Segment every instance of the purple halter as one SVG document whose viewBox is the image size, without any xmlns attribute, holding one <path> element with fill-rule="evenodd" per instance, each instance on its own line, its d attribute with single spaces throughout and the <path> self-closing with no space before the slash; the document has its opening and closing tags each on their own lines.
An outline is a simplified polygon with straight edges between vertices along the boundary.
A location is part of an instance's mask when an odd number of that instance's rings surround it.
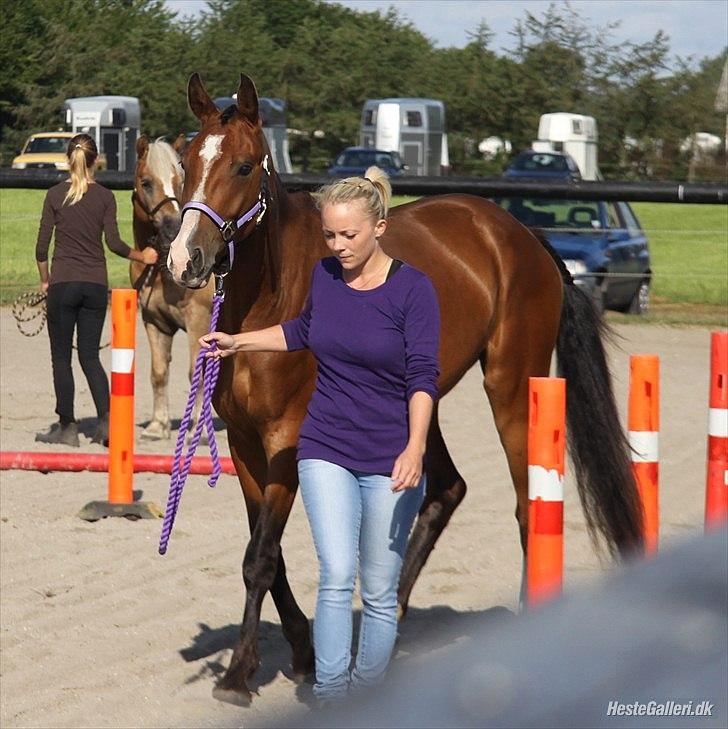
<svg viewBox="0 0 728 729">
<path fill-rule="evenodd" d="M 264 172 L 264 176 L 257 202 L 254 206 L 240 217 L 224 220 L 215 210 L 205 203 L 200 201 L 189 201 L 183 207 L 181 212 L 182 218 L 187 210 L 198 210 L 207 216 L 216 226 L 220 232 L 224 242 L 228 244 L 229 262 L 229 271 L 232 267 L 234 258 L 234 236 L 241 228 L 257 214 L 256 226 L 260 223 L 267 209 L 266 195 L 268 187 L 267 178 L 269 174 L 268 163 L 268 155 L 266 154 L 263 160 L 262 165 Z"/>
</svg>

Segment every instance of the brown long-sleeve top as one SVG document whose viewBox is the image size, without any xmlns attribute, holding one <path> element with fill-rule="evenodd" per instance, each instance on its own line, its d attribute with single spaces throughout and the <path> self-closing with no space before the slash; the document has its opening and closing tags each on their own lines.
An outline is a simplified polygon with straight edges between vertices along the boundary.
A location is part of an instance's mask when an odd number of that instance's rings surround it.
<svg viewBox="0 0 728 729">
<path fill-rule="evenodd" d="M 47 261 L 50 242 L 54 227 L 56 232 L 50 275 L 50 284 L 72 281 L 80 281 L 109 285 L 101 232 L 104 232 L 108 248 L 121 257 L 128 258 L 132 249 L 120 238 L 116 217 L 116 199 L 111 191 L 97 183 L 90 184 L 84 196 L 75 205 L 63 204 L 70 185 L 70 181 L 64 181 L 49 189 L 45 199 L 36 248 L 36 261 L 41 262 Z"/>
</svg>

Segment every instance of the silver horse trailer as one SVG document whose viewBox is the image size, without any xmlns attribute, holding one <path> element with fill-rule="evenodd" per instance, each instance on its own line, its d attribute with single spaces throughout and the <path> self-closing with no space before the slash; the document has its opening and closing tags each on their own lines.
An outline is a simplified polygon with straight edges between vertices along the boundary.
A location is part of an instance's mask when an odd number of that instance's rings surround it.
<svg viewBox="0 0 728 729">
<path fill-rule="evenodd" d="M 368 99 L 363 106 L 360 134 L 360 146 L 391 152 L 398 152 L 408 168 L 408 175 L 441 176 L 449 167 L 444 103 L 438 100 L 419 98 Z"/>
<path fill-rule="evenodd" d="M 105 155 L 108 169 L 124 171 L 134 170 L 136 163 L 136 141 L 140 134 L 141 120 L 140 104 L 138 98 L 125 96 L 92 96 L 66 99 L 64 103 L 65 123 L 72 132 L 85 132 L 94 138 L 100 153 Z"/>
<path fill-rule="evenodd" d="M 289 144 L 286 124 L 285 103 L 281 98 L 259 97 L 259 114 L 265 136 L 269 146 L 274 166 L 278 172 L 291 173 L 292 167 L 289 155 Z M 224 109 L 231 105 L 236 104 L 236 94 L 231 97 L 215 97 L 214 102 L 219 109 Z"/>
</svg>

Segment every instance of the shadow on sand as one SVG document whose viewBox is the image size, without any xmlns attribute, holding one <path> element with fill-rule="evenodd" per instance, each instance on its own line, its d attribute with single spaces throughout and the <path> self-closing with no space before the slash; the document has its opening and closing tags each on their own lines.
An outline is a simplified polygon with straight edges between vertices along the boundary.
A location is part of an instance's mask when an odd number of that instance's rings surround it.
<svg viewBox="0 0 728 729">
<path fill-rule="evenodd" d="M 505 621 L 511 621 L 517 616 L 507 608 L 499 606 L 479 611 L 459 611 L 445 605 L 437 605 L 427 608 L 410 607 L 404 620 L 400 621 L 392 666 L 403 667 L 415 652 L 419 662 L 430 653 L 459 641 L 466 641 L 485 628 L 499 629 Z M 225 673 L 232 651 L 238 640 L 240 626 L 232 624 L 216 628 L 199 622 L 197 634 L 192 637 L 191 645 L 178 651 L 185 661 L 196 665 L 197 670 L 186 679 L 187 684 L 206 679 L 212 679 L 210 687 Z M 274 680 L 279 672 L 293 680 L 290 663 L 290 648 L 282 633 L 280 625 L 269 621 L 261 621 L 258 634 L 261 664 L 249 681 L 249 688 L 254 694 Z M 296 696 L 301 703 L 313 705 L 312 685 L 313 677 L 309 676 L 306 682 L 295 687 Z M 361 616 L 361 610 L 354 610 L 354 645 L 355 650 Z"/>
</svg>

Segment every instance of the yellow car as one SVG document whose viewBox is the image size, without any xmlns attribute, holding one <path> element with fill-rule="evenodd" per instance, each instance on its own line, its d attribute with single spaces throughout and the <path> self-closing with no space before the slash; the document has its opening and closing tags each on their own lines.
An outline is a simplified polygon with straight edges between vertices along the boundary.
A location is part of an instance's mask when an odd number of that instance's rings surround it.
<svg viewBox="0 0 728 729">
<path fill-rule="evenodd" d="M 77 133 L 69 132 L 46 132 L 31 135 L 27 140 L 19 156 L 13 158 L 12 169 L 40 168 L 63 170 L 68 170 L 68 160 L 66 152 L 69 141 Z M 97 166 L 100 170 L 106 168 L 106 160 L 105 155 L 99 155 Z"/>
</svg>

